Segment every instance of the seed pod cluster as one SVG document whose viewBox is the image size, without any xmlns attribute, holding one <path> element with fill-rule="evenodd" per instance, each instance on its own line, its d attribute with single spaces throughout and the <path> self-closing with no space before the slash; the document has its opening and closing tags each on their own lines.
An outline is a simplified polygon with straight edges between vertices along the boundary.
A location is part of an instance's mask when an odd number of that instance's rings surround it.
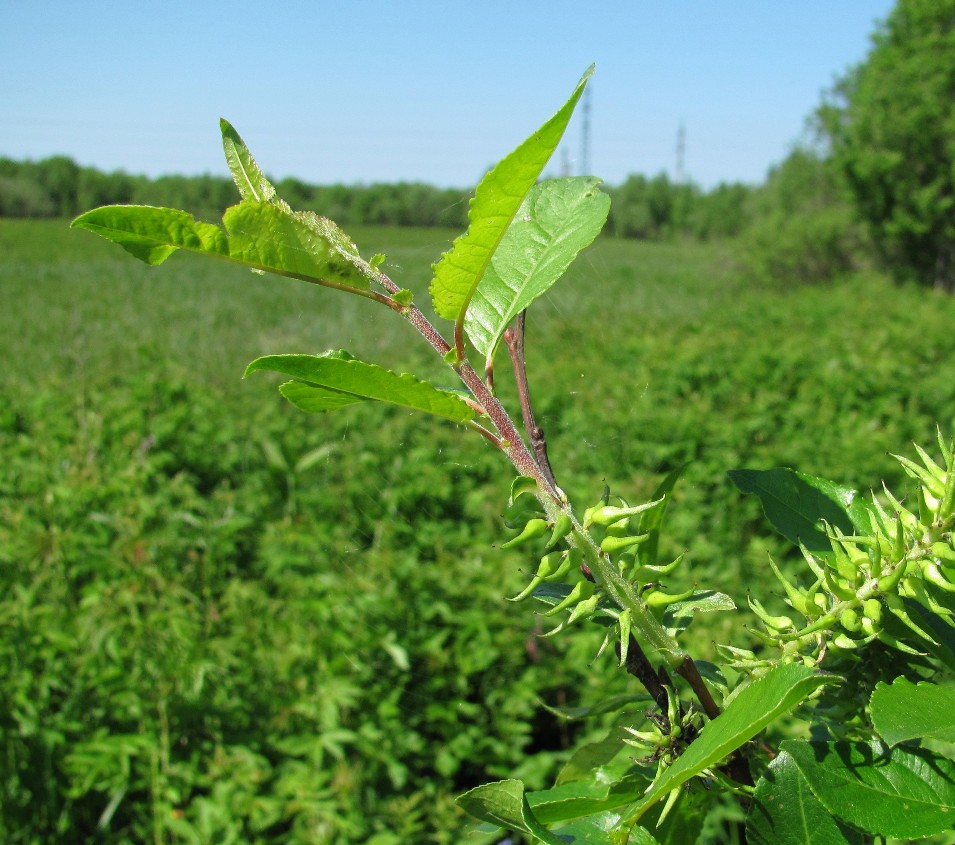
<svg viewBox="0 0 955 845">
<path fill-rule="evenodd" d="M 884 487 L 884 495 L 853 505 L 853 534 L 845 534 L 834 526 L 826 526 L 831 549 L 820 553 L 800 547 L 812 579 L 808 587 L 788 579 L 771 559 L 769 565 L 783 589 L 783 600 L 795 613 L 772 614 L 754 597 L 748 603 L 763 627 L 754 631 L 761 639 L 782 649 L 784 658 L 818 664 L 827 654 L 843 658 L 875 640 L 909 655 L 930 654 L 955 665 L 955 655 L 941 640 L 950 640 L 955 634 L 940 636 L 939 625 L 955 627 L 955 465 L 955 442 L 947 443 L 939 436 L 942 464 L 937 463 L 926 451 L 916 446 L 921 463 L 896 455 L 908 475 L 918 483 L 914 499 L 905 504 Z M 762 663 L 752 652 L 722 650 L 739 668 L 754 668 Z"/>
<path fill-rule="evenodd" d="M 667 699 L 666 713 L 651 710 L 646 712 L 647 722 L 646 729 L 640 730 L 633 727 L 625 727 L 628 736 L 623 739 L 624 743 L 644 751 L 646 756 L 639 761 L 645 763 L 657 763 L 657 775 L 661 774 L 664 769 L 670 766 L 696 737 L 703 725 L 702 713 L 692 707 L 684 708 L 672 687 L 665 684 Z"/>
<path fill-rule="evenodd" d="M 664 589 L 661 581 L 675 570 L 683 558 L 661 565 L 640 556 L 639 549 L 651 536 L 651 531 L 639 531 L 640 518 L 662 504 L 663 498 L 633 506 L 616 497 L 612 502 L 607 488 L 596 503 L 585 511 L 582 524 L 577 524 L 569 513 L 561 512 L 555 517 L 548 517 L 536 495 L 536 486 L 532 479 L 519 478 L 513 483 L 508 506 L 504 514 L 504 523 L 517 534 L 504 544 L 504 548 L 528 548 L 539 560 L 529 585 L 511 600 L 520 601 L 533 596 L 550 605 L 544 616 L 555 616 L 567 610 L 567 615 L 547 636 L 553 635 L 577 621 L 599 615 L 611 626 L 600 652 L 613 640 L 618 640 L 621 665 L 626 661 L 631 631 L 629 612 L 620 610 L 605 594 L 586 566 L 587 554 L 600 555 L 611 562 L 621 574 L 637 585 L 641 599 L 650 610 L 660 616 L 669 605 L 687 599 L 694 591 L 671 593 Z"/>
</svg>

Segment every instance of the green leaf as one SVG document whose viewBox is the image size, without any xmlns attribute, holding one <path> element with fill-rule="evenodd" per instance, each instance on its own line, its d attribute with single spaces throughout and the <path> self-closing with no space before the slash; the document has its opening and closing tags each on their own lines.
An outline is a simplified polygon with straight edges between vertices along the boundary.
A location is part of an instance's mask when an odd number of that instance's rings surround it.
<svg viewBox="0 0 955 845">
<path fill-rule="evenodd" d="M 626 724 L 616 724 L 600 739 L 579 746 L 557 776 L 555 786 L 576 781 L 596 779 L 609 781 L 619 779 L 623 772 L 634 764 L 628 758 L 621 761 L 621 752 L 630 748 L 622 741 L 630 736 L 626 728 L 631 725 L 632 719 L 628 719 Z M 649 696 L 643 694 L 632 697 L 638 700 L 646 700 Z M 597 715 L 593 713 L 586 715 Z"/>
<path fill-rule="evenodd" d="M 871 696 L 870 705 L 873 723 L 877 731 L 891 747 L 910 740 L 935 739 L 955 743 L 955 689 L 928 682 L 915 684 L 903 677 L 899 677 L 890 684 L 880 682 Z"/>
<path fill-rule="evenodd" d="M 681 631 L 687 628 L 697 614 L 712 612 L 735 610 L 736 606 L 732 598 L 722 593 L 710 590 L 696 592 L 685 600 L 669 605 L 663 615 L 662 623 L 669 631 Z"/>
<path fill-rule="evenodd" d="M 223 118 L 220 118 L 220 127 L 225 157 L 233 178 L 242 198 L 263 202 L 273 202 L 276 198 L 276 191 L 259 167 L 241 138 L 231 124 Z"/>
<path fill-rule="evenodd" d="M 83 214 L 73 221 L 72 227 L 86 229 L 114 242 L 148 264 L 158 265 L 179 249 L 240 263 L 256 270 L 271 272 L 323 285 L 366 292 L 375 273 L 361 258 L 356 247 L 334 223 L 309 212 L 293 213 L 283 205 L 245 200 L 226 210 L 223 219 L 225 230 L 213 224 L 198 221 L 185 211 L 147 206 L 105 206 Z"/>
<path fill-rule="evenodd" d="M 250 363 L 245 372 L 245 376 L 260 370 L 274 371 L 298 379 L 280 386 L 281 393 L 297 407 L 307 412 L 321 412 L 368 400 L 377 400 L 424 412 L 459 423 L 474 419 L 475 411 L 455 393 L 438 389 L 408 374 L 398 374 L 375 365 L 356 360 L 345 352 L 337 351 L 318 356 L 292 354 L 264 356 Z"/>
<path fill-rule="evenodd" d="M 465 325 L 469 338 L 490 365 L 504 331 L 514 318 L 560 278 L 580 251 L 592 243 L 603 227 L 609 211 L 610 197 L 596 189 L 601 180 L 591 177 L 575 177 L 548 180 L 532 187 L 500 242 L 490 264 L 475 291 L 467 312 Z"/>
<path fill-rule="evenodd" d="M 531 810 L 528 804 L 523 783 L 513 779 L 486 784 L 475 788 L 458 797 L 457 803 L 472 816 L 510 830 L 518 831 L 535 837 L 547 845 L 567 845 L 567 841 L 543 827 Z"/>
<path fill-rule="evenodd" d="M 840 822 L 815 798 L 808 783 L 789 754 L 783 750 L 773 761 L 756 786 L 754 801 L 747 814 L 746 831 L 748 845 L 862 845 L 862 835 Z"/>
<path fill-rule="evenodd" d="M 759 497 L 766 515 L 777 531 L 794 543 L 801 543 L 814 552 L 831 552 L 831 543 L 820 524 L 823 520 L 848 535 L 872 533 L 868 515 L 868 507 L 855 490 L 838 485 L 833 482 L 783 468 L 774 468 L 767 471 L 746 469 L 729 471 L 728 476 L 743 493 L 752 493 Z"/>
<path fill-rule="evenodd" d="M 612 810 L 631 803 L 634 796 L 646 788 L 648 781 L 647 774 L 632 766 L 630 771 L 623 777 L 611 783 L 592 780 L 567 782 L 549 789 L 530 793 L 527 798 L 536 818 L 544 825 Z"/>
<path fill-rule="evenodd" d="M 555 832 L 569 845 L 618 845 L 619 840 L 613 837 L 613 829 L 619 819 L 619 815 L 610 812 L 588 816 L 561 827 Z M 637 828 L 628 836 L 625 845 L 659 845 L 659 841 L 648 831 L 642 828 Z"/>
<path fill-rule="evenodd" d="M 625 817 L 628 822 L 637 820 L 657 801 L 709 767 L 714 766 L 780 716 L 788 712 L 821 685 L 837 681 L 837 677 L 820 673 L 796 663 L 777 666 L 739 691 L 719 717 L 705 725 L 697 738 L 681 756 L 655 781 L 652 787 L 642 799 L 634 804 Z"/>
<path fill-rule="evenodd" d="M 459 237 L 434 267 L 434 276 L 430 289 L 436 313 L 440 316 L 462 324 L 469 304 L 499 245 L 527 194 L 535 183 L 558 144 L 573 111 L 593 70 L 592 65 L 582 77 L 571 96 L 555 115 L 494 167 L 479 184 L 469 209 L 469 228 L 463 236 Z"/>
<path fill-rule="evenodd" d="M 781 748 L 790 754 L 817 798 L 827 810 L 850 824 L 873 834 L 907 839 L 928 836 L 951 828 L 955 822 L 955 763 L 928 750 L 901 746 L 890 750 L 882 742 L 860 743 L 838 742 L 826 743 L 789 740 L 782 743 Z"/>
</svg>

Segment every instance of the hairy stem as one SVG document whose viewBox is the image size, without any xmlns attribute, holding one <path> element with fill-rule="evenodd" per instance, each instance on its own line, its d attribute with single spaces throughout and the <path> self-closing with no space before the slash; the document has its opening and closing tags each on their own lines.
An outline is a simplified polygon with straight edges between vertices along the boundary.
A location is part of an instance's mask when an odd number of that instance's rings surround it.
<svg viewBox="0 0 955 845">
<path fill-rule="evenodd" d="M 535 479 L 542 490 L 556 501 L 561 501 L 561 496 L 553 483 L 544 473 L 521 436 L 519 431 L 502 404 L 481 379 L 467 360 L 456 354 L 457 362 L 450 364 L 499 432 L 500 438 L 495 443 L 521 474 Z M 444 359 L 453 348 L 430 322 L 417 306 L 413 304 L 395 308 Z M 391 294 L 397 293 L 400 289 L 388 276 L 379 271 L 376 276 L 380 285 Z"/>
</svg>

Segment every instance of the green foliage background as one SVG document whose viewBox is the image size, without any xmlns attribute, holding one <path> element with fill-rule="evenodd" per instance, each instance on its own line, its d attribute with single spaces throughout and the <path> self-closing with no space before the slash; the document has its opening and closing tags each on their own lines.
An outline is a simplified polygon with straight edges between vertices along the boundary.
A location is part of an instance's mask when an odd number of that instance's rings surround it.
<svg viewBox="0 0 955 845">
<path fill-rule="evenodd" d="M 523 583 L 521 554 L 496 549 L 509 474 L 482 440 L 419 417 L 371 407 L 316 419 L 294 412 L 262 380 L 240 381 L 243 364 L 260 354 L 346 346 L 366 359 L 414 370 L 440 384 L 445 377 L 424 348 L 374 304 L 177 255 L 164 273 L 141 265 L 58 222 L 2 221 L 0 225 L 0 354 L 7 365 L 0 374 L 0 655 L 7 679 L 0 689 L 0 835 L 7 842 L 458 842 L 467 823 L 450 798 L 485 779 L 514 775 L 543 786 L 580 732 L 538 705 L 581 705 L 628 685 L 608 660 L 589 668 L 598 637 L 540 639 L 532 616 L 502 600 Z M 847 275 L 839 285 L 781 292 L 745 284 L 734 244 L 652 244 L 604 238 L 587 253 L 529 317 L 528 353 L 532 387 L 561 485 L 580 502 L 594 499 L 605 481 L 632 499 L 648 496 L 665 472 L 692 460 L 670 510 L 669 552 L 689 551 L 688 578 L 742 599 L 747 585 L 763 581 L 766 553 L 785 554 L 763 523 L 755 501 L 732 492 L 725 469 L 783 464 L 868 489 L 885 477 L 899 490 L 907 488 L 888 452 L 955 424 L 952 300 L 866 274 Z M 430 265 L 454 231 L 366 229 L 351 232 L 365 253 L 387 252 L 386 270 L 424 299 Z M 742 619 L 714 617 L 712 637 L 727 639 Z"/>
</svg>

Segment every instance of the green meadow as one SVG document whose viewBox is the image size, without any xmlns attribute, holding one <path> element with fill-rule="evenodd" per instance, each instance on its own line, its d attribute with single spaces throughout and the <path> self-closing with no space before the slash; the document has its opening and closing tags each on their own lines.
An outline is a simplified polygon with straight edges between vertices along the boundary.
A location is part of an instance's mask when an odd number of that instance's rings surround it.
<svg viewBox="0 0 955 845">
<path fill-rule="evenodd" d="M 365 359 L 448 383 L 444 368 L 415 333 L 374 302 L 181 254 L 155 269 L 63 221 L 0 220 L 0 657 L 7 678 L 0 687 L 0 838 L 9 843 L 457 843 L 470 825 L 452 797 L 490 778 L 520 776 L 531 786 L 544 786 L 588 726 L 560 720 L 546 707 L 577 707 L 630 686 L 606 655 L 591 667 L 601 636 L 590 630 L 552 640 L 541 636 L 551 624 L 504 600 L 520 590 L 530 561 L 498 547 L 505 537 L 500 518 L 512 477 L 503 461 L 472 432 L 386 408 L 366 407 L 307 417 L 286 404 L 267 375 L 240 378 L 247 363 L 262 354 L 344 348 Z M 605 484 L 629 499 L 647 498 L 666 473 L 688 464 L 669 509 L 664 549 L 690 558 L 672 592 L 697 584 L 727 592 L 744 608 L 747 586 L 767 583 L 766 554 L 788 559 L 751 498 L 740 497 L 724 474 L 731 468 L 788 466 L 856 487 L 908 489 L 893 454 L 955 430 L 955 301 L 866 272 L 827 285 L 763 288 L 745 282 L 735 242 L 643 242 L 603 237 L 527 317 L 527 352 L 532 394 L 559 484 L 580 507 L 595 501 Z M 366 255 L 386 253 L 385 271 L 425 304 L 431 265 L 457 234 L 446 230 L 356 228 L 350 233 Z M 708 640 L 748 646 L 742 611 L 711 620 Z M 498 356 L 500 394 L 514 397 L 505 356 Z"/>
</svg>

